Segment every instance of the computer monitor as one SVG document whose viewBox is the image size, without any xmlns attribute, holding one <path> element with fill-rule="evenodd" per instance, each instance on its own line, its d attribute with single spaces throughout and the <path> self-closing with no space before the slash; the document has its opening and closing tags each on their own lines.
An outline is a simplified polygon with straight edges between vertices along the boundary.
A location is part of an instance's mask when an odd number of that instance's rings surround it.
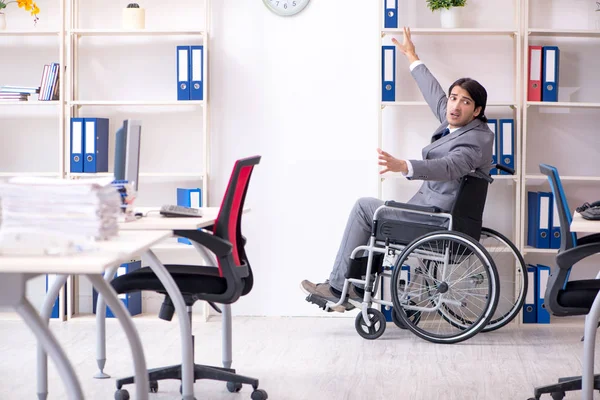
<svg viewBox="0 0 600 400">
<path fill-rule="evenodd" d="M 141 122 L 134 120 L 128 119 L 123 121 L 123 125 L 116 131 L 115 146 L 115 151 L 114 174 L 116 180 L 126 180 L 138 191 L 140 155 L 141 131 Z"/>
</svg>

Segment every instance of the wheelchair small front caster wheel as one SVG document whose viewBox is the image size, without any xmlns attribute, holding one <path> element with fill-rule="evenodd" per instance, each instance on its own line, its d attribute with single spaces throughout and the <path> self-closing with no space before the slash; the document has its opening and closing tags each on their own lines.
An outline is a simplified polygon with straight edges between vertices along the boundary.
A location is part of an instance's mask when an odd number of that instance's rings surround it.
<svg viewBox="0 0 600 400">
<path fill-rule="evenodd" d="M 115 392 L 114 399 L 117 400 L 129 400 L 130 398 L 130 396 L 127 390 L 123 389 L 119 389 Z"/>
<path fill-rule="evenodd" d="M 357 315 L 355 321 L 355 327 L 357 331 L 360 336 L 366 339 L 373 340 L 379 338 L 384 332 L 386 328 L 386 323 L 385 316 L 378 310 L 372 308 L 368 308 L 367 313 L 371 326 L 367 326 L 363 318 L 362 312 Z"/>
<path fill-rule="evenodd" d="M 566 395 L 566 393 L 562 391 L 560 392 L 555 392 L 551 393 L 551 396 L 553 400 L 562 400 Z"/>
<path fill-rule="evenodd" d="M 242 383 L 231 382 L 227 382 L 226 386 L 227 386 L 228 391 L 232 393 L 239 392 L 242 388 Z"/>
<path fill-rule="evenodd" d="M 251 396 L 251 400 L 264 400 L 268 399 L 268 396 L 266 391 L 262 389 L 256 389 L 252 392 Z"/>
<path fill-rule="evenodd" d="M 153 380 L 149 381 L 149 392 L 152 393 L 157 393 L 158 391 L 158 381 L 151 381 Z"/>
</svg>

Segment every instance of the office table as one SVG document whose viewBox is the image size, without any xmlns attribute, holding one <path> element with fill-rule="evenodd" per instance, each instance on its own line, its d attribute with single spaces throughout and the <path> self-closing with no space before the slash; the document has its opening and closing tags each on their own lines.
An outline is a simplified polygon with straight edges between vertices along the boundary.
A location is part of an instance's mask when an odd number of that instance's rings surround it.
<svg viewBox="0 0 600 400">
<path fill-rule="evenodd" d="M 39 316 L 26 297 L 26 281 L 40 274 L 79 275 L 86 275 L 98 292 L 103 294 L 124 329 L 131 347 L 139 399 L 148 399 L 148 378 L 143 350 L 138 333 L 129 314 L 113 289 L 102 279 L 102 275 L 106 270 L 127 260 L 133 256 L 148 249 L 170 235 L 169 231 L 157 230 L 146 232 L 122 232 L 116 237 L 106 241 L 100 241 L 95 244 L 96 249 L 71 255 L 43 256 L 0 256 L 0 305 L 13 307 L 24 320 L 36 337 L 41 348 L 51 356 L 66 387 L 70 399 L 79 400 L 84 398 L 78 379 L 62 348 L 48 327 L 48 321 Z M 50 309 L 58 292 L 51 301 Z M 41 398 L 46 398 L 43 392 Z"/>
<path fill-rule="evenodd" d="M 585 319 L 584 338 L 583 370 L 582 377 L 582 399 L 593 399 L 594 385 L 594 362 L 595 340 L 598 323 L 600 319 L 600 293 L 595 299 L 590 310 Z M 571 232 L 582 233 L 600 233 L 600 221 L 585 220 L 578 212 L 575 212 L 570 227 Z M 596 278 L 600 280 L 600 272 Z"/>
</svg>

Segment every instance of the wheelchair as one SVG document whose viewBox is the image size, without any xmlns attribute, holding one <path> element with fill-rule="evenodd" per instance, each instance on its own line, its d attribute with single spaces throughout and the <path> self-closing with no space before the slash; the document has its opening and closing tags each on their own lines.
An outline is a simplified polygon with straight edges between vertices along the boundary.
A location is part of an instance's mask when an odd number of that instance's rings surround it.
<svg viewBox="0 0 600 400">
<path fill-rule="evenodd" d="M 436 343 L 457 343 L 468 339 L 481 331 L 492 331 L 506 325 L 519 313 L 525 298 L 527 283 L 527 274 L 523 258 L 511 241 L 498 232 L 482 227 L 482 217 L 488 186 L 494 180 L 490 175 L 479 170 L 462 178 L 455 204 L 448 214 L 438 208 L 388 201 L 375 212 L 369 244 L 354 249 L 342 292 L 341 299 L 338 303 L 323 301 L 321 305 L 324 309 L 340 305 L 346 300 L 360 310 L 355 320 L 355 329 L 364 339 L 377 339 L 385 332 L 387 322 L 384 313 L 371 305 L 378 304 L 383 309 L 391 310 L 391 319 L 398 327 L 409 330 L 421 338 Z M 386 209 L 397 209 L 408 213 L 425 215 L 447 221 L 447 228 L 436 225 L 387 219 L 378 216 Z M 346 297 L 351 284 L 365 289 L 362 303 Z M 495 260 L 500 261 L 503 269 L 499 275 Z M 498 165 L 499 169 L 512 173 L 511 169 Z M 500 285 L 506 288 L 501 296 Z"/>
</svg>

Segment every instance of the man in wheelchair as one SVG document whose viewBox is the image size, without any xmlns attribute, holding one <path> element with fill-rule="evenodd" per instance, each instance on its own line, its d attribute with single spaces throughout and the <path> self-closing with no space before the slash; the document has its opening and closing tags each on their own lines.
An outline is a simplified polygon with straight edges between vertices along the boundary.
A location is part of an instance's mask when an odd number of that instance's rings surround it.
<svg viewBox="0 0 600 400">
<path fill-rule="evenodd" d="M 393 42 L 409 61 L 411 73 L 428 105 L 441 124 L 432 135 L 432 142 L 422 150 L 422 160 L 405 160 L 397 159 L 381 149 L 377 149 L 379 156 L 379 165 L 383 166 L 382 174 L 389 171 L 402 173 L 408 179 L 418 179 L 424 181 L 417 193 L 409 200 L 408 204 L 436 207 L 446 213 L 452 209 L 463 177 L 479 169 L 488 172 L 491 166 L 494 135 L 488 127 L 485 115 L 487 92 L 481 84 L 471 78 L 461 78 L 453 83 L 446 94 L 436 79 L 419 59 L 416 53 L 409 29 L 405 27 L 402 45 L 394 37 Z M 316 284 L 306 280 L 302 281 L 301 289 L 308 294 L 307 301 L 319 299 L 339 304 L 347 272 L 350 267 L 352 253 L 358 247 L 367 244 L 371 235 L 375 213 L 385 202 L 375 198 L 360 198 L 355 204 L 350 214 L 331 274 L 326 282 Z M 448 220 L 425 214 L 415 214 L 395 209 L 386 209 L 377 218 L 382 218 L 444 226 Z M 363 290 L 351 284 L 347 296 L 359 302 L 363 300 Z M 328 308 L 342 313 L 355 307 L 346 300 L 340 305 Z"/>
</svg>

